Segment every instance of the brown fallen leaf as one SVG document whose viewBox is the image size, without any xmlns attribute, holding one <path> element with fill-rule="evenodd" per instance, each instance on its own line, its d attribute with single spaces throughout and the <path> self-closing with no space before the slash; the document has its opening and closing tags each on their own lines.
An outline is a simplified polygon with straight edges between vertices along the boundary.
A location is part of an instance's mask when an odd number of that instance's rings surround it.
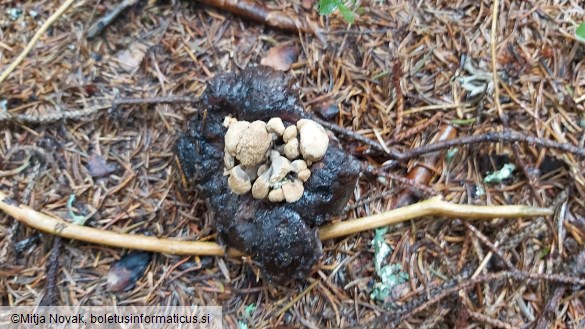
<svg viewBox="0 0 585 329">
<path fill-rule="evenodd" d="M 285 71 L 289 70 L 292 64 L 297 60 L 299 53 L 299 49 L 294 45 L 289 43 L 287 44 L 282 44 L 274 47 L 269 50 L 267 55 L 261 60 L 260 64 L 262 65 L 269 66 L 276 70 Z"/>
<path fill-rule="evenodd" d="M 97 178 L 103 177 L 107 176 L 118 168 L 113 164 L 108 164 L 105 158 L 100 155 L 96 154 L 92 154 L 88 159 L 87 168 L 91 176 Z"/>
<path fill-rule="evenodd" d="M 115 56 L 115 60 L 119 65 L 121 69 L 129 73 L 133 72 L 141 63 L 149 46 L 139 41 L 133 41 L 128 47 L 128 48 L 117 52 Z"/>
<path fill-rule="evenodd" d="M 150 263 L 152 258 L 152 254 L 147 252 L 132 252 L 123 257 L 112 265 L 107 276 L 107 289 L 113 292 L 120 292 L 132 290 L 137 282 L 144 274 L 146 269 Z"/>
<path fill-rule="evenodd" d="M 329 98 L 317 104 L 316 104 L 313 111 L 318 115 L 324 119 L 329 120 L 333 119 L 335 116 L 339 114 L 339 109 L 338 104 L 337 104 L 331 99 Z"/>
</svg>

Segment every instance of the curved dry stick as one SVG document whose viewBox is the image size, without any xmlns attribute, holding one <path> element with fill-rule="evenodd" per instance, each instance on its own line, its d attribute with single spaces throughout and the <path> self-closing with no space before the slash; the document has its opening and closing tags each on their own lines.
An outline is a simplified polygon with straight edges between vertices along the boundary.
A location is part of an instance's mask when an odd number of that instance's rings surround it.
<svg viewBox="0 0 585 329">
<path fill-rule="evenodd" d="M 61 219 L 38 212 L 25 205 L 19 204 L 0 191 L 0 210 L 29 226 L 41 231 L 66 238 L 115 247 L 125 248 L 172 254 L 218 256 L 223 256 L 227 253 L 224 247 L 214 242 L 186 241 L 113 232 L 74 224 L 66 222 Z M 527 206 L 484 206 L 458 205 L 443 201 L 438 196 L 425 201 L 372 216 L 330 224 L 320 228 L 319 232 L 321 240 L 331 239 L 348 235 L 405 221 L 419 217 L 433 215 L 470 219 L 511 218 L 548 216 L 553 214 L 553 210 L 548 208 L 538 208 Z M 229 248 L 227 255 L 236 257 L 243 255 L 238 251 Z"/>
<path fill-rule="evenodd" d="M 325 240 L 344 236 L 406 221 L 419 217 L 428 216 L 443 216 L 451 218 L 458 218 L 471 220 L 482 219 L 505 218 L 536 217 L 553 215 L 553 209 L 519 205 L 489 206 L 462 205 L 454 204 L 444 201 L 439 197 L 434 197 L 427 200 L 403 207 L 375 215 L 331 224 L 324 226 L 319 229 L 319 235 L 321 240 Z"/>
</svg>

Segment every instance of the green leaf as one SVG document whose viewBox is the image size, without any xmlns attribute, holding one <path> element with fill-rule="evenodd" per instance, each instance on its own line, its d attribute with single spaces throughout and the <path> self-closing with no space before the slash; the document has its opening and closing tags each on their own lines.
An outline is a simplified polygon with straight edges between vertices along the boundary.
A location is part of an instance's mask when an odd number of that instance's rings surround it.
<svg viewBox="0 0 585 329">
<path fill-rule="evenodd" d="M 575 35 L 578 41 L 583 42 L 585 43 L 585 22 L 582 22 L 577 28 L 575 32 Z"/>
<path fill-rule="evenodd" d="M 340 12 L 346 21 L 350 23 L 354 23 L 356 15 L 356 14 L 342 3 L 340 1 L 338 8 Z"/>
<path fill-rule="evenodd" d="M 323 15 L 328 15 L 332 13 L 338 8 L 341 3 L 341 0 L 320 0 L 318 6 L 319 14 L 325 16 Z"/>
</svg>

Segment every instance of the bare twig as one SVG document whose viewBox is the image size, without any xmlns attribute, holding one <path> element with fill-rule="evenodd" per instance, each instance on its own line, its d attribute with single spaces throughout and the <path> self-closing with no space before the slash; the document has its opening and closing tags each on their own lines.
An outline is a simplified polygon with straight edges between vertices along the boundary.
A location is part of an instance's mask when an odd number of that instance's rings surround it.
<svg viewBox="0 0 585 329">
<path fill-rule="evenodd" d="M 333 132 L 341 135 L 347 138 L 350 138 L 365 144 L 369 146 L 375 150 L 382 153 L 386 153 L 386 151 L 382 145 L 375 141 L 361 135 L 352 131 L 339 126 L 330 122 L 322 120 L 318 118 L 312 118 L 312 119 Z M 401 152 L 395 151 L 396 158 L 400 155 Z"/>
<path fill-rule="evenodd" d="M 51 247 L 51 253 L 47 263 L 46 278 L 46 283 L 45 287 L 46 293 L 45 295 L 39 304 L 39 306 L 48 306 L 55 305 L 56 300 L 55 293 L 55 289 L 57 286 L 57 277 L 58 273 L 59 261 L 58 257 L 60 253 L 62 239 L 59 235 L 54 238 L 52 249 Z"/>
<path fill-rule="evenodd" d="M 0 123 L 5 122 L 16 122 L 38 124 L 44 124 L 51 123 L 63 120 L 74 119 L 86 119 L 89 115 L 97 112 L 101 110 L 110 108 L 111 104 L 104 105 L 103 103 L 99 105 L 93 106 L 80 110 L 76 110 L 60 111 L 58 112 L 40 115 L 16 114 L 11 114 L 8 112 L 4 112 L 0 113 Z"/>
<path fill-rule="evenodd" d="M 585 157 L 585 148 L 579 147 L 566 143 L 560 143 L 545 139 L 526 135 L 516 132 L 504 131 L 506 132 L 490 132 L 482 135 L 466 136 L 451 140 L 427 145 L 412 149 L 401 153 L 393 154 L 397 160 L 407 160 L 420 155 L 457 146 L 480 143 L 487 142 L 523 142 L 543 147 L 555 149 Z"/>
<path fill-rule="evenodd" d="M 63 237 L 104 245 L 172 254 L 221 256 L 225 254 L 224 248 L 218 244 L 212 242 L 182 241 L 170 239 L 163 239 L 147 236 L 124 234 L 76 225 L 54 217 L 38 212 L 7 197 L 4 193 L 0 192 L 0 209 L 20 221 L 38 230 Z M 409 220 L 417 217 L 433 215 L 467 219 L 510 218 L 547 216 L 553 213 L 553 209 L 524 206 L 485 206 L 457 205 L 442 201 L 438 196 L 422 202 L 375 215 L 336 223 L 324 226 L 319 229 L 320 240 L 332 239 Z M 229 249 L 228 254 L 234 256 L 238 256 L 242 253 Z"/>
<path fill-rule="evenodd" d="M 24 59 L 32 49 L 38 40 L 57 19 L 76 1 L 74 0 L 66 0 L 58 9 L 55 13 L 51 15 L 48 19 L 35 34 L 25 48 L 19 55 L 10 65 L 0 76 L 0 84 L 4 81 Z"/>
<path fill-rule="evenodd" d="M 513 329 L 516 327 L 497 319 L 491 318 L 485 315 L 478 312 L 469 312 L 469 316 L 492 327 L 496 328 Z"/>
<path fill-rule="evenodd" d="M 0 124 L 4 121 L 12 121 L 17 122 L 38 124 L 42 123 L 45 124 L 63 120 L 79 120 L 88 119 L 88 116 L 101 110 L 108 109 L 115 110 L 118 106 L 129 105 L 142 105 L 165 104 L 197 104 L 201 99 L 197 97 L 177 96 L 162 96 L 164 97 L 142 98 L 129 98 L 115 99 L 112 101 L 98 101 L 84 109 L 78 110 L 63 110 L 53 113 L 39 115 L 19 114 L 11 114 L 8 112 L 0 112 Z"/>
<path fill-rule="evenodd" d="M 391 173 L 385 172 L 378 168 L 374 167 L 368 164 L 363 170 L 365 172 L 372 175 L 377 176 L 381 176 L 401 183 L 430 196 L 434 196 L 438 193 L 430 187 L 424 185 L 415 181 L 415 180 L 407 178 L 397 175 Z"/>
<path fill-rule="evenodd" d="M 431 125 L 443 117 L 444 114 L 441 112 L 437 112 L 434 116 L 422 123 L 417 123 L 417 125 L 403 132 L 396 135 L 389 140 L 388 143 L 390 145 L 397 143 L 403 140 L 421 132 L 427 129 Z"/>
<path fill-rule="evenodd" d="M 120 3 L 116 7 L 101 18 L 89 28 L 87 34 L 88 38 L 92 38 L 99 34 L 109 25 L 126 9 L 132 6 L 138 2 L 138 0 L 124 0 Z"/>
<path fill-rule="evenodd" d="M 269 26 L 284 30 L 295 32 L 300 31 L 312 33 L 319 38 L 321 42 L 325 43 L 325 39 L 321 34 L 320 29 L 313 23 L 295 16 L 291 16 L 279 11 L 272 10 L 254 1 L 246 0 L 199 0 L 200 2 L 226 11 L 238 16 L 246 18 Z"/>
<path fill-rule="evenodd" d="M 182 96 L 160 96 L 162 97 L 142 98 L 122 98 L 114 100 L 112 104 L 113 107 L 120 105 L 141 105 L 164 104 L 195 104 L 199 102 L 200 98 L 196 97 Z"/>
<path fill-rule="evenodd" d="M 408 172 L 405 178 L 413 181 L 419 184 L 427 185 L 433 176 L 434 172 L 428 168 L 431 167 L 435 167 L 443 156 L 442 152 L 436 152 L 425 155 L 421 162 L 417 164 L 411 169 Z M 392 201 L 393 207 L 400 207 L 414 202 L 420 198 L 420 196 L 415 196 L 412 190 L 407 186 L 402 189 L 402 190 Z M 453 125 L 444 125 L 432 138 L 431 142 L 434 143 L 451 140 L 457 136 L 458 131 Z"/>
<path fill-rule="evenodd" d="M 466 227 L 483 243 L 490 249 L 492 253 L 496 255 L 506 266 L 508 270 L 512 271 L 516 269 L 509 260 L 505 258 L 496 245 L 491 242 L 487 237 L 476 228 L 472 225 L 468 223 L 465 223 Z"/>
</svg>

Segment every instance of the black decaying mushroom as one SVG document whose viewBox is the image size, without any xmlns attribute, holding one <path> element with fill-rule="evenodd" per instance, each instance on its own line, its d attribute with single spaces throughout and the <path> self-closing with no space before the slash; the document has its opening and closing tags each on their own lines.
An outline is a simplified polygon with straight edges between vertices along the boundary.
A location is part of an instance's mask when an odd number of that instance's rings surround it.
<svg viewBox="0 0 585 329">
<path fill-rule="evenodd" d="M 250 255 L 259 264 L 265 279 L 281 283 L 294 279 L 300 279 L 306 276 L 322 255 L 321 243 L 317 235 L 317 228 L 342 211 L 352 194 L 360 172 L 360 163 L 353 157 L 345 152 L 334 138 L 331 139 L 324 157 L 312 165 L 310 178 L 304 183 L 304 193 L 298 201 L 292 203 L 272 202 L 267 199 L 254 199 L 251 193 L 237 194 L 228 187 L 228 179 L 223 172 L 226 127 L 222 124 L 227 116 L 250 122 L 257 120 L 266 122 L 275 117 L 280 118 L 287 125 L 293 125 L 301 119 L 311 119 L 311 114 L 304 111 L 298 99 L 294 84 L 290 77 L 266 67 L 247 68 L 240 74 L 231 73 L 221 74 L 212 79 L 202 97 L 198 113 L 189 121 L 187 130 L 177 139 L 176 151 L 183 173 L 190 183 L 196 185 L 207 199 L 210 211 L 212 211 L 221 242 Z"/>
</svg>

